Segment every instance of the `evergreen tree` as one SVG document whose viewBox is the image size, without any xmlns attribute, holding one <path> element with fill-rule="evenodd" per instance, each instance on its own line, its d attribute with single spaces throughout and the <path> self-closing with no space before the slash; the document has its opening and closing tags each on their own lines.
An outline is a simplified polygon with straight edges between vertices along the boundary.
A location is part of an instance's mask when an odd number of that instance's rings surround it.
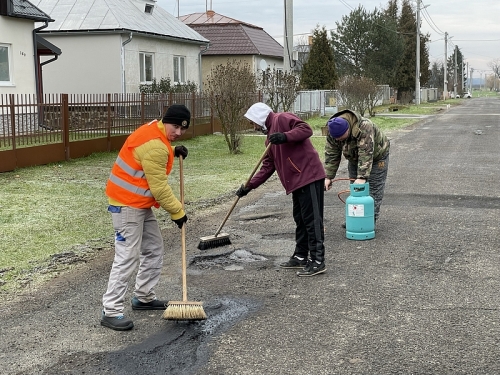
<svg viewBox="0 0 500 375">
<path fill-rule="evenodd" d="M 386 7 L 384 11 L 384 15 L 389 19 L 397 23 L 398 19 L 398 0 L 389 0 Z"/>
<path fill-rule="evenodd" d="M 447 65 L 448 87 L 448 91 L 454 91 L 455 77 L 455 53 L 457 57 L 457 93 L 462 93 L 462 87 L 467 84 L 467 78 L 465 72 L 465 68 L 463 62 L 463 55 L 460 49 L 457 45 L 452 55 L 448 57 Z"/>
<path fill-rule="evenodd" d="M 421 33 L 420 38 L 420 87 L 429 87 L 430 73 L 429 66 L 430 68 L 429 51 L 428 46 L 430 38 L 429 34 L 422 35 Z"/>
<path fill-rule="evenodd" d="M 403 0 L 402 3 L 401 13 L 398 24 L 398 29 L 404 40 L 404 48 L 403 53 L 397 68 L 396 82 L 395 82 L 398 89 L 398 100 L 408 103 L 411 102 L 412 94 L 414 90 L 415 86 L 416 60 L 416 23 L 415 14 L 409 0 Z"/>
<path fill-rule="evenodd" d="M 406 102 L 410 102 L 415 90 L 417 45 L 416 47 L 416 14 L 409 0 L 402 0 L 401 14 L 398 23 L 398 30 L 402 36 L 404 41 L 404 50 L 398 65 L 397 70 L 395 85 L 398 89 L 398 99 Z M 430 38 L 428 34 L 424 35 L 420 34 L 420 86 L 427 86 L 430 77 L 429 72 L 430 63 L 429 58 L 428 43 Z"/>
<path fill-rule="evenodd" d="M 308 60 L 304 65 L 301 74 L 301 79 L 300 79 L 303 89 L 315 90 L 329 90 L 334 89 L 338 79 L 337 76 L 333 52 L 329 42 L 326 29 L 324 26 L 320 29 L 319 24 L 313 32 L 312 43 Z"/>
<path fill-rule="evenodd" d="M 390 12 L 384 11 L 379 11 L 375 10 L 372 14 L 373 24 L 373 28 L 371 31 L 371 48 L 367 51 L 366 66 L 366 76 L 372 79 L 379 84 L 387 84 L 394 87 L 396 82 L 396 73 L 399 62 L 403 54 L 404 46 L 404 40 L 397 31 L 397 17 L 394 19 Z"/>
<path fill-rule="evenodd" d="M 376 9 L 369 14 L 361 5 L 347 16 L 342 17 L 341 21 L 337 23 L 337 31 L 331 32 L 332 46 L 339 76 L 343 77 L 348 76 L 367 77 L 379 84 L 393 85 L 396 68 L 403 51 L 403 40 L 397 32 L 397 16 L 392 16 L 393 12 L 397 12 L 397 6 L 389 11 L 380 11 Z"/>
<path fill-rule="evenodd" d="M 433 62 L 432 67 L 429 72 L 429 76 L 428 85 L 430 87 L 438 88 L 442 88 L 443 87 L 444 77 L 444 67 L 442 63 Z"/>
<path fill-rule="evenodd" d="M 349 76 L 361 77 L 366 75 L 366 69 L 368 62 L 367 56 L 372 48 L 372 43 L 371 32 L 373 28 L 373 18 L 361 5 L 347 16 L 343 16 L 340 22 L 336 22 L 336 31 L 331 31 L 331 41 L 338 70 L 340 77 Z"/>
</svg>

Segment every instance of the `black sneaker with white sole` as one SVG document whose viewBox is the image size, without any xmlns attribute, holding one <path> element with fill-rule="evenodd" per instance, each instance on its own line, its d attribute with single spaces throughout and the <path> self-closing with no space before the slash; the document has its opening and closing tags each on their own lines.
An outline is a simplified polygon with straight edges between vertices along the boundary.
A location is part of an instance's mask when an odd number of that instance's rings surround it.
<svg viewBox="0 0 500 375">
<path fill-rule="evenodd" d="M 310 261 L 303 269 L 303 270 L 297 272 L 298 277 L 299 276 L 312 276 L 320 274 L 325 272 L 326 270 L 325 262 L 319 263 L 315 261 Z"/>
<path fill-rule="evenodd" d="M 304 268 L 307 264 L 307 259 L 301 259 L 295 256 L 293 256 L 286 262 L 282 263 L 279 265 L 281 268 L 290 269 L 300 269 Z"/>
</svg>

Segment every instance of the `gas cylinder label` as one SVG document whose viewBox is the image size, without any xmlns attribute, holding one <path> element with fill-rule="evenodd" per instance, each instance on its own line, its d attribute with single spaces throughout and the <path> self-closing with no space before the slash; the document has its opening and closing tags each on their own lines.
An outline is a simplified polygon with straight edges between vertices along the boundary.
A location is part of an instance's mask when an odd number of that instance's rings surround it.
<svg viewBox="0 0 500 375">
<path fill-rule="evenodd" d="M 364 217 L 364 210 L 365 212 L 364 204 L 348 204 L 348 216 L 357 217 Z"/>
</svg>

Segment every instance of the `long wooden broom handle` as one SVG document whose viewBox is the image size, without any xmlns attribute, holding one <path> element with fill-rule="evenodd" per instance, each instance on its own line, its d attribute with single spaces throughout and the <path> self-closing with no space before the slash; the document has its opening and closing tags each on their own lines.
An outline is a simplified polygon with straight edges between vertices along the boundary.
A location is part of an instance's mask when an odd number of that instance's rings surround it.
<svg viewBox="0 0 500 375">
<path fill-rule="evenodd" d="M 267 154 L 272 144 L 270 143 L 269 143 L 264 152 L 255 166 L 253 170 L 244 185 L 246 187 L 256 172 L 263 160 Z M 217 237 L 220 232 L 228 219 L 239 200 L 241 198 L 237 196 L 232 206 L 219 227 L 214 236 L 215 237 Z"/>
<path fill-rule="evenodd" d="M 187 279 L 186 270 L 187 266 L 186 257 L 186 223 L 183 223 L 181 230 L 181 236 L 182 258 L 182 273 L 183 295 L 183 302 L 187 302 Z M 180 178 L 179 176 L 180 183 L 180 198 L 183 211 L 184 209 L 184 189 L 183 166 L 183 156 L 179 155 Z"/>
</svg>

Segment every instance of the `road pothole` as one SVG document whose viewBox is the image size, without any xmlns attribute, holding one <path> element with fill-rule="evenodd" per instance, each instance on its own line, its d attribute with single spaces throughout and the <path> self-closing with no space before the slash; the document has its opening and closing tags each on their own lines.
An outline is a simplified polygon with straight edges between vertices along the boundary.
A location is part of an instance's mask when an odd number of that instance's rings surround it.
<svg viewBox="0 0 500 375">
<path fill-rule="evenodd" d="M 172 375 L 182 375 L 195 373 L 206 365 L 210 354 L 207 345 L 213 337 L 222 333 L 258 309 L 259 305 L 254 301 L 224 297 L 205 304 L 204 309 L 209 317 L 204 321 L 190 322 L 165 321 L 165 327 L 161 332 L 149 337 L 140 343 L 120 351 L 107 353 L 93 353 L 81 352 L 69 354 L 53 366 L 44 370 L 41 374 L 78 374 L 95 375 L 100 374 L 145 375 L 167 374 Z"/>
</svg>

